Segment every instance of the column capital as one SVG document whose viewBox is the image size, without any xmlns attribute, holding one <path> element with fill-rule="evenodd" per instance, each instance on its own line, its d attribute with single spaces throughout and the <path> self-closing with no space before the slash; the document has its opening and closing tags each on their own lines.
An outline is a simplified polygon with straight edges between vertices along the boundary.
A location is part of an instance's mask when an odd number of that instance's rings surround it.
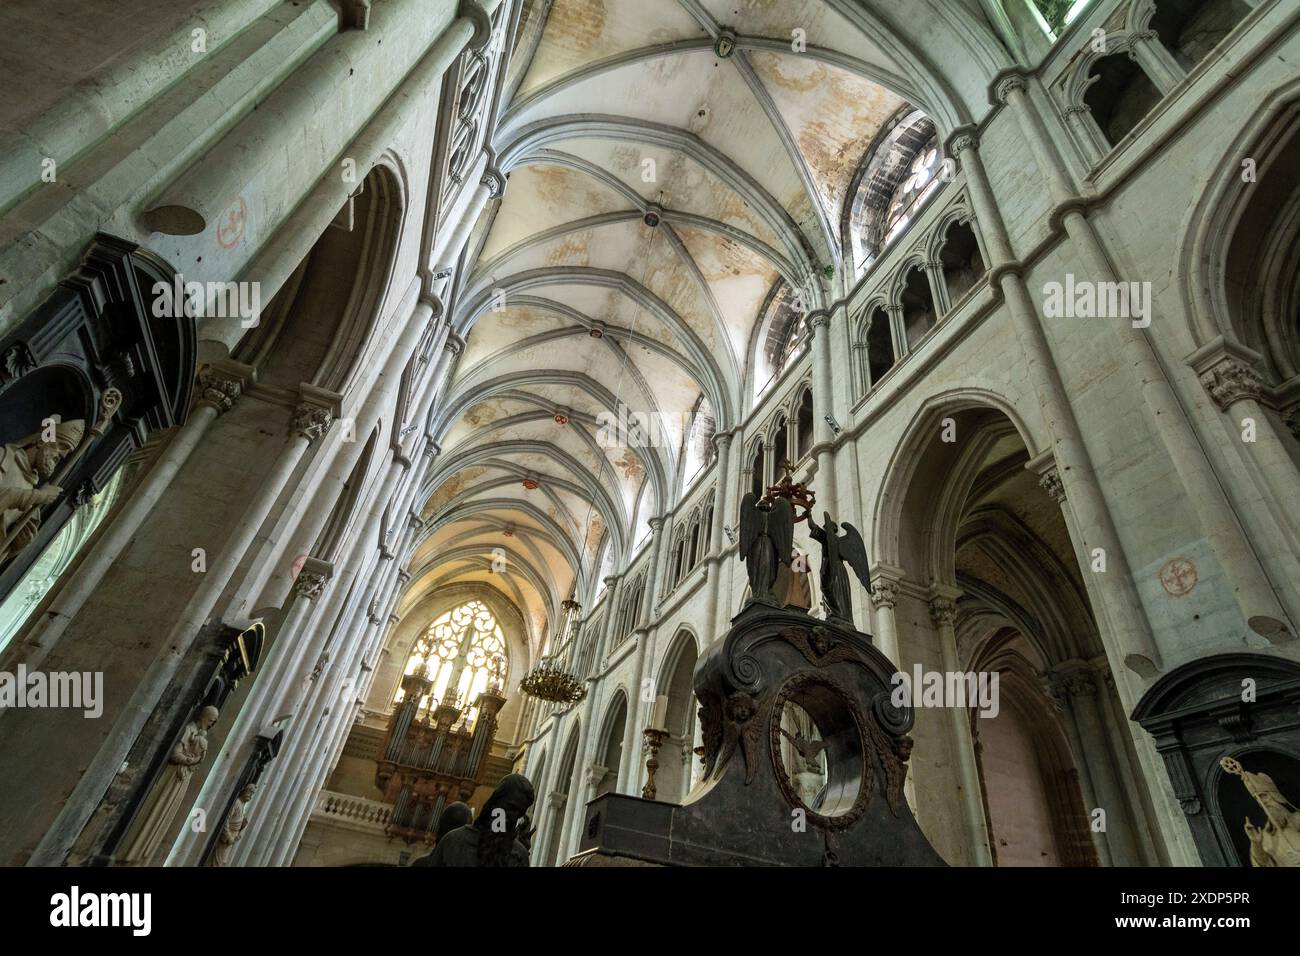
<svg viewBox="0 0 1300 956">
<path fill-rule="evenodd" d="M 898 581 L 882 577 L 872 582 L 870 594 L 873 605 L 878 608 L 895 608 L 900 589 L 900 585 Z"/>
<path fill-rule="evenodd" d="M 1235 403 L 1242 400 L 1261 401 L 1265 387 L 1262 376 L 1255 368 L 1233 358 L 1225 358 L 1200 374 L 1199 378 L 1201 383 L 1220 410 L 1226 412 Z"/>
<path fill-rule="evenodd" d="M 466 340 L 457 332 L 453 329 L 449 329 L 443 348 L 453 356 L 458 356 L 463 353 L 466 345 Z"/>
<path fill-rule="evenodd" d="M 950 156 L 957 156 L 968 150 L 978 150 L 980 143 L 978 136 L 978 127 L 971 125 L 964 125 L 953 130 L 945 143 L 945 153 Z"/>
<path fill-rule="evenodd" d="M 929 610 L 933 622 L 937 627 L 952 626 L 955 622 L 957 610 L 957 603 L 949 597 L 934 597 L 929 602 Z"/>
<path fill-rule="evenodd" d="M 651 530 L 653 532 L 657 534 L 663 527 L 665 522 L 665 517 L 661 515 L 657 515 L 647 519 L 647 524 Z"/>
<path fill-rule="evenodd" d="M 328 430 L 334 418 L 329 409 L 310 402 L 302 402 L 296 406 L 290 428 L 291 434 L 303 437 L 310 443 L 323 436 Z"/>
<path fill-rule="evenodd" d="M 307 557 L 295 578 L 293 589 L 297 595 L 308 600 L 314 600 L 320 596 L 333 573 L 333 567 L 331 563 L 312 557 Z"/>
<path fill-rule="evenodd" d="M 489 166 L 484 172 L 480 180 L 480 184 L 488 189 L 488 199 L 496 199 L 503 196 L 507 185 L 507 176 L 498 168 Z"/>
<path fill-rule="evenodd" d="M 220 414 L 230 410 L 245 390 L 256 382 L 256 371 L 253 367 L 224 358 L 207 366 L 199 373 L 198 380 L 199 392 L 198 404 L 212 407 Z"/>
<path fill-rule="evenodd" d="M 1049 470 L 1043 472 L 1039 478 L 1039 484 L 1048 495 L 1058 504 L 1065 502 L 1066 498 L 1066 492 L 1058 469 L 1054 466 Z"/>
<path fill-rule="evenodd" d="M 1026 92 L 1027 86 L 1027 78 L 1024 72 L 1015 66 L 998 73 L 990 84 L 990 105 L 1007 104 L 1012 98 L 1014 94 Z"/>
<path fill-rule="evenodd" d="M 1201 383 L 1221 411 L 1227 411 L 1236 401 L 1245 400 L 1259 401 L 1263 398 L 1266 387 L 1258 368 L 1263 357 L 1257 352 L 1222 336 L 1218 336 L 1190 354 L 1184 361 L 1196 372 Z"/>
<path fill-rule="evenodd" d="M 1088 697 L 1093 697 L 1097 694 L 1098 688 L 1095 674 L 1085 667 L 1067 665 L 1051 671 L 1044 677 L 1049 694 L 1059 704 L 1064 704 L 1068 699 Z"/>
<path fill-rule="evenodd" d="M 818 309 L 808 314 L 808 322 L 810 327 L 815 330 L 821 328 L 829 326 L 831 319 L 831 315 L 829 311 L 825 309 Z"/>
</svg>

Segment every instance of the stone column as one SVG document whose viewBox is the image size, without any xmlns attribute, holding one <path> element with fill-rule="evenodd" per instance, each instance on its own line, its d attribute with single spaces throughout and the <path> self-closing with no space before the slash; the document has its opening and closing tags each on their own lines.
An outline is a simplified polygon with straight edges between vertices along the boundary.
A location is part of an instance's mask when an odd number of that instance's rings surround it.
<svg viewBox="0 0 1300 956">
<path fill-rule="evenodd" d="M 1280 598 L 1270 585 L 1266 567 L 1272 568 L 1272 580 L 1288 581 L 1292 571 L 1267 555 L 1258 556 L 1243 534 L 1230 501 L 1172 388 L 1146 329 L 1133 327 L 1132 321 L 1121 319 L 1114 325 L 1125 365 L 1134 372 L 1153 431 L 1160 436 L 1189 502 L 1235 595 L 1243 617 L 1260 625 L 1257 632 L 1273 642 L 1289 640 L 1293 632 L 1286 622 L 1300 619 L 1300 598 L 1293 589 L 1281 589 Z M 1053 224 L 1062 227 L 1079 254 L 1087 279 L 1117 281 L 1100 239 L 1086 215 L 1088 201 L 1075 194 L 1067 179 L 1058 153 L 1026 91 L 1026 80 L 1014 72 L 1003 77 L 996 86 L 997 96 L 1010 107 L 1046 178 L 1055 208 L 1051 216 Z M 1069 495 L 1077 508 L 1082 502 L 1072 488 Z M 1058 455 L 1064 471 L 1071 472 L 1073 466 Z M 977 158 L 973 164 L 988 187 Z M 1133 607 L 1141 607 L 1134 590 Z"/>
<path fill-rule="evenodd" d="M 142 479 L 129 492 L 129 496 L 76 566 L 74 574 L 67 576 L 53 600 L 42 613 L 31 620 L 20 638 L 11 644 L 12 664 L 25 663 L 29 669 L 38 668 L 135 535 L 146 518 L 156 507 L 178 472 L 206 434 L 208 428 L 219 415 L 231 409 L 244 390 L 256 380 L 255 368 L 228 360 L 221 360 L 205 368 L 198 376 L 198 399 L 186 422 L 167 443 Z"/>
<path fill-rule="evenodd" d="M 739 457 L 742 451 L 741 444 L 737 439 L 739 432 L 738 428 L 718 436 L 718 464 L 717 495 L 715 502 L 715 518 L 718 528 L 720 543 L 717 552 L 720 558 L 731 546 L 731 541 L 725 534 L 725 527 L 736 524 L 738 483 L 741 472 Z M 718 588 L 713 604 L 714 638 L 720 637 L 728 628 L 733 590 L 734 560 L 720 560 L 715 568 L 710 569 L 710 575 L 716 575 Z"/>
<path fill-rule="evenodd" d="M 935 311 L 936 325 L 951 310 L 951 304 L 943 275 L 941 260 L 926 260 L 923 265 L 931 290 Z"/>
<path fill-rule="evenodd" d="M 872 571 L 871 601 L 875 611 L 875 644 L 897 669 L 903 665 L 900 652 L 895 615 L 895 607 L 900 588 L 901 574 L 889 566 L 877 565 Z"/>
<path fill-rule="evenodd" d="M 834 442 L 835 437 L 827 420 L 828 415 L 833 418 L 835 411 L 833 370 L 830 351 L 831 314 L 823 309 L 810 314 L 809 321 L 812 331 L 812 383 L 814 394 L 813 453 L 817 463 L 816 478 L 818 509 L 837 514 L 836 506 L 838 502 L 835 471 L 833 464 Z"/>
<path fill-rule="evenodd" d="M 642 604 L 640 621 L 630 623 L 635 627 L 649 627 L 655 618 L 657 603 L 656 595 L 658 587 L 662 549 L 664 520 L 663 516 L 654 516 L 648 519 L 648 524 L 652 534 L 651 555 L 648 567 Z"/>
<path fill-rule="evenodd" d="M 1080 763 L 1086 764 L 1086 779 L 1091 783 L 1090 806 L 1085 808 L 1091 826 L 1093 812 L 1099 808 L 1106 813 L 1106 829 L 1101 832 L 1092 829 L 1093 840 L 1103 865 L 1133 865 L 1141 862 L 1129 836 L 1134 821 L 1126 818 L 1130 811 L 1124 795 L 1118 788 L 1107 740 L 1097 705 L 1097 683 L 1091 669 L 1080 665 L 1059 668 L 1049 675 L 1049 687 L 1053 697 L 1068 714 L 1075 727 L 1072 744 L 1077 744 Z"/>
<path fill-rule="evenodd" d="M 245 509 L 176 623 L 169 630 L 163 651 L 142 678 L 82 779 L 29 861 L 31 865 L 52 865 L 62 860 L 124 761 L 156 704 L 172 680 L 194 638 L 247 553 L 312 442 L 325 434 L 333 420 L 336 396 L 304 384 L 302 401 L 295 409 L 285 450 Z"/>
<path fill-rule="evenodd" d="M 970 131 L 961 130 L 950 140 L 949 154 L 960 157 L 977 220 L 990 256 L 990 281 L 1005 297 L 1009 314 L 1013 318 L 1046 425 L 1051 433 L 1055 457 L 1070 480 L 1068 490 L 1085 552 L 1099 546 L 1107 552 L 1109 572 L 1105 577 L 1104 591 L 1116 627 L 1112 635 L 1113 657 L 1147 678 L 1159 671 L 1160 658 L 1109 509 L 1102 495 L 1051 351 L 1022 275 L 1023 266 L 1013 257 L 1006 230 L 978 153 L 978 142 Z"/>
<path fill-rule="evenodd" d="M 1169 93 L 1185 78 L 1185 74 L 1178 62 L 1160 41 L 1158 33 L 1154 30 L 1146 30 L 1129 34 L 1130 45 L 1129 56 L 1150 78 L 1163 97 Z"/>
<path fill-rule="evenodd" d="M 575 757 L 573 776 L 569 788 L 571 809 L 560 844 L 561 856 L 566 859 L 571 855 L 576 844 L 581 821 L 585 813 L 586 791 L 583 785 L 584 769 L 589 761 L 596 733 L 594 726 L 596 694 L 593 687 L 589 687 L 587 695 L 583 703 L 579 740 Z"/>
<path fill-rule="evenodd" d="M 303 668 L 312 642 L 297 640 L 298 632 L 310 618 L 333 572 L 332 565 L 309 557 L 295 579 L 285 617 L 277 629 L 264 677 L 272 678 L 270 697 L 253 696 L 245 705 L 254 719 L 251 723 L 254 732 L 266 729 L 270 724 L 293 716 L 307 691 L 307 684 L 318 679 L 327 662 L 318 656 L 309 671 Z M 285 779 L 293 779 L 296 771 L 298 741 L 303 732 L 301 721 L 291 720 L 281 727 L 286 731 L 285 748 L 259 787 L 258 804 L 277 808 L 277 813 L 260 813 L 250 822 L 242 840 L 245 854 L 257 851 L 265 833 L 274 829 L 284 816 Z"/>
<path fill-rule="evenodd" d="M 885 307 L 889 318 L 895 363 L 900 360 L 909 350 L 906 330 L 903 320 L 903 310 L 901 304 L 891 303 Z"/>
<path fill-rule="evenodd" d="M 603 579 L 606 586 L 605 599 L 606 609 L 595 662 L 598 673 L 604 669 L 606 658 L 610 651 L 614 637 L 614 629 L 616 624 L 618 592 L 621 575 L 615 574 L 607 576 Z"/>
<path fill-rule="evenodd" d="M 537 859 L 537 865 L 546 865 L 552 835 L 556 828 L 563 825 L 566 800 L 566 794 L 559 791 L 550 791 L 545 798 L 548 810 L 545 815 L 544 826 L 539 830 L 535 847 L 541 854 Z M 561 862 L 560 857 L 561 847 L 557 854 L 556 863 Z"/>
<path fill-rule="evenodd" d="M 730 502 L 731 490 L 734 480 L 731 469 L 730 450 L 733 436 L 733 432 L 722 432 L 714 435 L 712 441 L 716 452 L 715 461 L 715 484 L 713 526 L 709 529 L 710 539 L 710 552 L 714 555 L 720 555 L 726 545 L 724 529 L 731 506 Z"/>
<path fill-rule="evenodd" d="M 967 821 L 973 865 L 991 866 L 993 862 L 989 846 L 989 829 L 985 814 L 982 791 L 969 721 L 970 713 L 966 707 L 950 706 L 949 711 L 954 753 L 957 759 L 962 801 Z M 929 606 L 932 619 L 939 637 L 944 670 L 950 673 L 959 673 L 963 671 L 958 652 L 954 626 L 957 608 L 955 600 L 959 593 L 952 589 L 935 586 L 936 596 L 931 599 Z M 920 688 L 913 688 L 914 701 Z"/>
<path fill-rule="evenodd" d="M 1221 412 L 1229 417 L 1232 429 L 1240 439 L 1247 420 L 1253 422 L 1254 440 L 1241 442 L 1260 479 L 1278 506 L 1272 510 L 1294 553 L 1300 553 L 1300 484 L 1297 480 L 1297 467 L 1275 430 L 1272 421 L 1260 404 L 1265 386 L 1257 367 L 1261 357 L 1251 351 L 1221 339 L 1195 352 L 1188 362 L 1198 373 L 1200 382 Z"/>
</svg>

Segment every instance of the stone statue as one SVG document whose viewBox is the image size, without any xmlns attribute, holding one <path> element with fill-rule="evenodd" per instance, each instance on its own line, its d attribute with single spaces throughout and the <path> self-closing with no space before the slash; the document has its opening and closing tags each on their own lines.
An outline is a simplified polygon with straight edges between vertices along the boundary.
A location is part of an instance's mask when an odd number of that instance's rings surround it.
<svg viewBox="0 0 1300 956">
<path fill-rule="evenodd" d="M 215 723 L 219 715 L 217 709 L 209 705 L 204 707 L 196 719 L 187 723 L 173 749 L 168 763 L 150 796 L 135 835 L 123 855 L 126 862 L 133 865 L 148 865 L 165 838 L 173 818 L 183 804 L 189 781 L 196 767 L 203 761 L 208 747 L 207 732 Z"/>
<path fill-rule="evenodd" d="M 525 776 L 513 773 L 505 776 L 481 809 L 473 824 L 452 830 L 439 840 L 427 866 L 471 867 L 529 866 L 529 850 L 519 839 L 519 822 L 534 801 L 534 788 Z"/>
<path fill-rule="evenodd" d="M 777 607 L 782 606 L 772 591 L 780 564 L 790 566 L 793 556 L 793 536 L 794 514 L 790 502 L 782 497 L 767 502 L 750 491 L 742 501 L 740 508 L 740 555 L 746 566 L 751 592 L 751 601 Z"/>
<path fill-rule="evenodd" d="M 40 508 L 55 501 L 63 491 L 58 485 L 44 484 L 53 477 L 59 462 L 80 445 L 85 429 L 83 419 L 56 423 L 54 441 L 45 441 L 41 431 L 14 444 L 6 444 L 0 451 L 0 509 L 3 525 L 0 549 L 0 563 L 19 552 L 33 540 L 40 526 Z"/>
<path fill-rule="evenodd" d="M 230 865 L 235 846 L 241 838 L 248 821 L 248 809 L 256 789 L 256 785 L 250 783 L 243 787 L 228 813 L 219 835 L 215 849 L 206 865 L 214 867 L 226 867 Z"/>
<path fill-rule="evenodd" d="M 473 810 L 467 805 L 459 800 L 445 806 L 439 817 L 435 832 L 434 841 L 435 847 L 447 833 L 471 823 L 473 819 Z M 434 866 L 432 853 L 411 862 L 411 866 L 418 867 Z"/>
<path fill-rule="evenodd" d="M 1244 828 L 1251 845 L 1250 856 L 1252 865 L 1258 867 L 1300 867 L 1300 813 L 1295 804 L 1285 797 L 1268 774 L 1247 772 L 1238 761 L 1230 757 L 1220 759 L 1220 765 L 1227 773 L 1240 777 L 1248 792 L 1265 812 L 1266 822 L 1262 829 L 1246 818 Z"/>
<path fill-rule="evenodd" d="M 824 511 L 825 527 L 816 525 L 810 512 L 808 516 L 811 537 L 821 545 L 820 581 L 828 620 L 836 620 L 853 627 L 850 585 L 845 563 L 851 567 L 864 588 L 870 588 L 870 570 L 864 542 L 856 528 L 847 522 L 840 526 Z M 844 534 L 838 534 L 842 526 Z"/>
</svg>

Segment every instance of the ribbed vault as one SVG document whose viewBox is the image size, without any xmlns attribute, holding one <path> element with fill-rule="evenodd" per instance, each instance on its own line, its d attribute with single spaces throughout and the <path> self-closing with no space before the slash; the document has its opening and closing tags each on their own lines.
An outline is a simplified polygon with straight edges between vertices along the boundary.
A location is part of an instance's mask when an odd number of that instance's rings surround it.
<svg viewBox="0 0 1300 956">
<path fill-rule="evenodd" d="M 907 104 L 925 111 L 944 134 L 983 108 L 987 90 L 962 79 L 995 73 L 1003 57 L 977 5 L 811 0 L 801 3 L 754 0 L 531 0 L 521 15 L 494 147 L 509 186 L 479 222 L 457 276 L 453 322 L 468 344 L 433 430 L 442 448 L 427 491 L 428 530 L 414 562 L 427 586 L 502 574 L 539 640 L 553 630 L 560 601 L 573 591 L 586 605 L 597 592 L 602 547 L 613 551 L 605 566 L 621 568 L 644 538 L 645 520 L 673 506 L 692 412 L 705 400 L 719 431 L 741 424 L 752 402 L 755 328 L 778 282 L 799 290 L 808 308 L 823 308 L 844 294 L 853 272 L 843 261 L 845 207 L 866 153 L 884 124 Z M 611 420 L 652 422 L 645 447 L 600 427 Z M 946 52 L 941 74 L 926 50 L 941 41 Z"/>
</svg>

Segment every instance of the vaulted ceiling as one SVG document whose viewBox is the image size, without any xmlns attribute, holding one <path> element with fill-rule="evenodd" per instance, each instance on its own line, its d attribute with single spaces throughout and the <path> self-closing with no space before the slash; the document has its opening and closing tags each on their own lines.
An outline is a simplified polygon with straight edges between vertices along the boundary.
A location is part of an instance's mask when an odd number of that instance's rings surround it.
<svg viewBox="0 0 1300 956">
<path fill-rule="evenodd" d="M 491 584 L 516 602 L 541 642 L 568 593 L 593 594 L 606 540 L 616 569 L 644 537 L 646 517 L 668 510 L 682 493 L 682 434 L 703 394 L 721 431 L 739 424 L 749 410 L 763 305 L 780 279 L 802 289 L 809 308 L 827 305 L 846 291 L 841 220 L 855 175 L 878 132 L 907 102 L 925 109 L 945 131 L 986 95 L 981 85 L 966 101 L 950 92 L 964 74 L 990 76 L 996 56 L 988 29 L 965 2 L 860 3 L 856 0 L 529 0 L 521 17 L 494 144 L 509 186 L 472 235 L 453 317 L 468 342 L 436 428 L 441 445 L 424 511 L 434 529 L 413 560 L 429 586 L 467 580 Z M 649 448 L 604 441 L 599 425 L 622 408 L 661 425 Z M 935 73 L 929 48 L 939 36 L 962 55 L 944 57 L 944 74 Z M 899 5 L 933 17 L 904 17 Z"/>
</svg>

